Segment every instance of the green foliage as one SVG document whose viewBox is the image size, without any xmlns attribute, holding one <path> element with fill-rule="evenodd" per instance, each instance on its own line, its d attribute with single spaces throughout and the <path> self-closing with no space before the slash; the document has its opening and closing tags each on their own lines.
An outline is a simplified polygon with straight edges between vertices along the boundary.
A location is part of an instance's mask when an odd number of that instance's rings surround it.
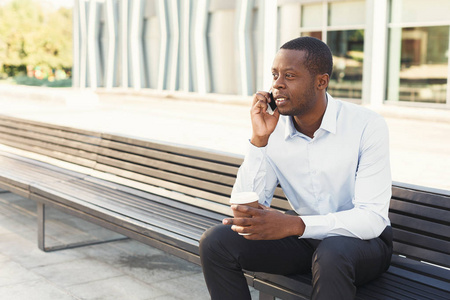
<svg viewBox="0 0 450 300">
<path fill-rule="evenodd" d="M 20 85 L 37 86 L 58 87 L 71 87 L 72 85 L 72 81 L 71 79 L 67 79 L 50 81 L 47 79 L 38 79 L 34 77 L 30 77 L 22 75 L 23 76 L 16 76 L 13 78 L 15 83 Z"/>
<path fill-rule="evenodd" d="M 27 0 L 13 0 L 4 6 L 0 6 L 0 73 L 6 73 L 10 76 L 25 73 L 27 72 L 27 66 L 31 71 L 37 66 L 46 73 L 51 73 L 52 70 L 59 69 L 70 69 L 72 65 L 72 9 L 62 8 L 58 10 L 48 10 L 44 11 L 41 7 L 39 1 Z"/>
</svg>

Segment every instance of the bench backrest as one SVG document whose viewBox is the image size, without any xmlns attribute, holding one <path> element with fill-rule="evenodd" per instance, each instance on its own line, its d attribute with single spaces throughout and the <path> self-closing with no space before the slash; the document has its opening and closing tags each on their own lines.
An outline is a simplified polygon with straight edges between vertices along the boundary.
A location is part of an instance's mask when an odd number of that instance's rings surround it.
<svg viewBox="0 0 450 300">
<path fill-rule="evenodd" d="M 5 145 L 50 157 L 81 167 L 87 174 L 177 200 L 224 214 L 232 215 L 228 203 L 235 177 L 243 158 L 239 156 L 162 143 L 130 137 L 84 130 L 5 116 L 0 116 L 0 143 Z M 394 248 L 396 253 L 412 258 L 448 267 L 450 258 L 449 224 L 450 196 L 449 192 L 410 186 L 398 183 L 393 185 L 393 194 L 390 207 L 390 217 L 394 231 Z M 285 198 L 282 190 L 277 187 L 272 206 L 282 210 L 290 209 L 290 205 Z"/>
<path fill-rule="evenodd" d="M 392 223 L 394 238 L 394 250 L 397 254 L 450 268 L 450 192 L 446 191 L 415 186 L 397 183 L 393 184 L 392 194 L 389 217 Z"/>
</svg>

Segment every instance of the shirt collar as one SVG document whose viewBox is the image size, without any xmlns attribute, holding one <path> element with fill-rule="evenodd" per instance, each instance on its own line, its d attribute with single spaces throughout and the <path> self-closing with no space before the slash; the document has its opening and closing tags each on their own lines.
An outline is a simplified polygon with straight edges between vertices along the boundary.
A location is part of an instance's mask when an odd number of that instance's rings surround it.
<svg viewBox="0 0 450 300">
<path fill-rule="evenodd" d="M 334 99 L 327 93 L 327 106 L 319 129 L 322 129 L 334 134 L 336 133 L 337 106 L 336 100 Z M 291 138 L 300 133 L 296 129 L 293 122 L 293 117 L 289 116 L 286 123 L 285 132 L 285 139 Z"/>
</svg>

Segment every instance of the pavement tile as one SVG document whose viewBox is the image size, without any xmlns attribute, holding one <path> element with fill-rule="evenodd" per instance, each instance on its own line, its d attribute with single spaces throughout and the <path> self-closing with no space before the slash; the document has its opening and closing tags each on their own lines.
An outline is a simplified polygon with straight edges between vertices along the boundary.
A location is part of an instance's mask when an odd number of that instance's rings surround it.
<svg viewBox="0 0 450 300">
<path fill-rule="evenodd" d="M 39 280 L 41 277 L 37 275 L 23 267 L 19 264 L 13 261 L 8 260 L 6 261 L 0 262 L 0 286 L 5 286 L 20 283 L 25 283 L 29 281 Z M 1 292 L 0 295 L 1 297 Z"/>
<path fill-rule="evenodd" d="M 65 262 L 33 268 L 32 271 L 42 276 L 48 280 L 53 282 L 59 286 L 63 286 L 65 287 L 78 284 L 87 283 L 92 281 L 105 279 L 123 275 L 119 270 L 107 264 L 91 259 L 82 258 L 71 261 Z"/>
<path fill-rule="evenodd" d="M 9 285 L 5 286 L 0 286 L 0 299 L 21 300 L 68 300 L 79 299 L 69 294 L 64 290 L 57 287 L 44 279 L 38 280 L 30 280 L 25 283 Z"/>
<path fill-rule="evenodd" d="M 118 299 L 137 300 L 146 299 L 166 294 L 166 292 L 158 287 L 140 282 L 128 276 L 120 276 L 117 277 L 83 283 L 84 284 L 73 285 L 67 288 L 72 294 L 81 299 Z M 193 300 L 197 298 L 189 298 Z"/>
</svg>

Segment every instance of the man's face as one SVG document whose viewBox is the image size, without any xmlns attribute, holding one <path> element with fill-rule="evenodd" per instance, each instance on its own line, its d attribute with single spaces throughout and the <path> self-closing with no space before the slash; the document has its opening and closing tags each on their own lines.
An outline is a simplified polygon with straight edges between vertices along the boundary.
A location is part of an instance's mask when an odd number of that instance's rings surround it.
<svg viewBox="0 0 450 300">
<path fill-rule="evenodd" d="M 275 57 L 272 68 L 273 80 L 273 84 L 272 89 L 274 98 L 276 101 L 280 114 L 292 116 L 300 116 L 310 111 L 316 102 L 315 77 L 311 75 L 303 63 L 307 53 L 304 51 L 280 49 Z"/>
</svg>

